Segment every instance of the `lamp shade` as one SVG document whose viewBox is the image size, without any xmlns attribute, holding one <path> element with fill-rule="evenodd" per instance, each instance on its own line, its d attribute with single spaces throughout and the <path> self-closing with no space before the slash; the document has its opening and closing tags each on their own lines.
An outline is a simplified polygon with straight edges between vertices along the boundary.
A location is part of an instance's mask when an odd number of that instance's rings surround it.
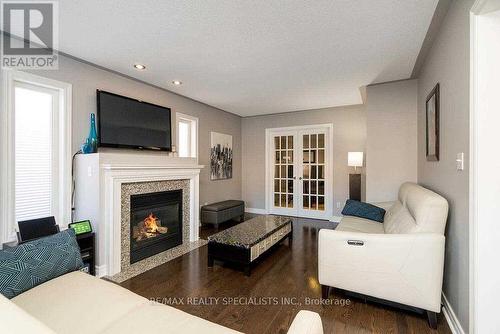
<svg viewBox="0 0 500 334">
<path fill-rule="evenodd" d="M 363 152 L 348 152 L 348 166 L 353 167 L 362 167 L 363 165 Z"/>
</svg>

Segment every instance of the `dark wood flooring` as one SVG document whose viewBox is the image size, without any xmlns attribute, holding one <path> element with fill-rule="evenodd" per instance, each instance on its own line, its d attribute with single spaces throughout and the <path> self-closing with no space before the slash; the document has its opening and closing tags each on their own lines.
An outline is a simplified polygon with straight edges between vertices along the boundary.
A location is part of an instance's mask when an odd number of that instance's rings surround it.
<svg viewBox="0 0 500 334">
<path fill-rule="evenodd" d="M 317 237 L 320 228 L 334 228 L 334 224 L 329 222 L 294 218 L 294 239 L 291 248 L 286 240 L 261 260 L 253 270 L 251 277 L 246 277 L 244 273 L 218 263 L 212 268 L 207 268 L 207 246 L 202 247 L 122 283 L 121 285 L 147 298 L 171 298 L 163 301 L 181 310 L 219 324 L 248 334 L 285 333 L 299 309 L 311 310 L 319 313 L 323 320 L 324 333 L 451 333 L 443 314 L 438 315 L 438 330 L 433 330 L 428 327 L 425 316 L 355 299 L 335 290 L 330 297 L 330 301 L 338 305 L 306 305 L 307 301 L 320 302 L 321 290 L 317 277 Z M 200 234 L 203 239 L 213 233 L 213 229 L 204 227 Z M 349 298 L 350 305 L 340 305 Z M 206 298 L 196 300 L 196 296 Z M 224 227 L 237 224 L 233 222 Z M 246 220 L 252 216 L 247 214 Z"/>
</svg>

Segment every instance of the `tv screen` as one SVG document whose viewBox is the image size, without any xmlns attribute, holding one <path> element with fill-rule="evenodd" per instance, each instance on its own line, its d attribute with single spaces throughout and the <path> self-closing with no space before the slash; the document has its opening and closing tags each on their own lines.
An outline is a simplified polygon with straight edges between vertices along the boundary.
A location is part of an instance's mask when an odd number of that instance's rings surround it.
<svg viewBox="0 0 500 334">
<path fill-rule="evenodd" d="M 171 151 L 171 109 L 103 91 L 97 90 L 97 106 L 99 135 L 99 146 L 104 147 L 117 147 L 162 150 Z"/>
</svg>

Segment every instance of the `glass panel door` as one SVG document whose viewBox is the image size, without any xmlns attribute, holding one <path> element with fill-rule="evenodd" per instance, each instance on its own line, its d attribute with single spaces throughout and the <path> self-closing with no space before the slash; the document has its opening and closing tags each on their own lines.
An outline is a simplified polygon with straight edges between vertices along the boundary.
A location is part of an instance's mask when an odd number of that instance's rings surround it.
<svg viewBox="0 0 500 334">
<path fill-rule="evenodd" d="M 326 131 L 322 129 L 312 130 L 301 131 L 299 135 L 302 147 L 301 152 L 300 168 L 301 174 L 299 177 L 299 186 L 301 191 L 299 209 L 299 216 L 321 217 L 325 215 L 326 209 L 325 189 L 326 175 L 326 163 L 327 159 L 326 146 Z"/>
<path fill-rule="evenodd" d="M 296 189 L 295 164 L 294 154 L 296 133 L 285 132 L 272 135 L 274 157 L 273 164 L 273 189 L 272 196 L 274 211 L 275 213 L 295 215 L 296 211 L 296 197 L 295 193 Z"/>
<path fill-rule="evenodd" d="M 327 175 L 331 175 L 328 162 L 329 156 L 329 127 L 312 127 L 297 129 L 273 129 L 268 138 L 268 180 L 267 184 L 269 212 L 273 214 L 306 217 L 322 219 L 329 219 L 332 214 L 331 182 Z"/>
</svg>

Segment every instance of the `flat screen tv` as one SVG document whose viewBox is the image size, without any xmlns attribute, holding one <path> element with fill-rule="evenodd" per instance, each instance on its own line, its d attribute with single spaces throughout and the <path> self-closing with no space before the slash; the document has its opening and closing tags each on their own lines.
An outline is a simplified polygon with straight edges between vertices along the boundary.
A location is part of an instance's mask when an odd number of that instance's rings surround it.
<svg viewBox="0 0 500 334">
<path fill-rule="evenodd" d="M 99 147 L 105 147 L 132 148 L 171 151 L 171 112 L 170 108 L 160 106 L 115 94 L 99 90 L 97 90 L 97 107 Z"/>
</svg>

